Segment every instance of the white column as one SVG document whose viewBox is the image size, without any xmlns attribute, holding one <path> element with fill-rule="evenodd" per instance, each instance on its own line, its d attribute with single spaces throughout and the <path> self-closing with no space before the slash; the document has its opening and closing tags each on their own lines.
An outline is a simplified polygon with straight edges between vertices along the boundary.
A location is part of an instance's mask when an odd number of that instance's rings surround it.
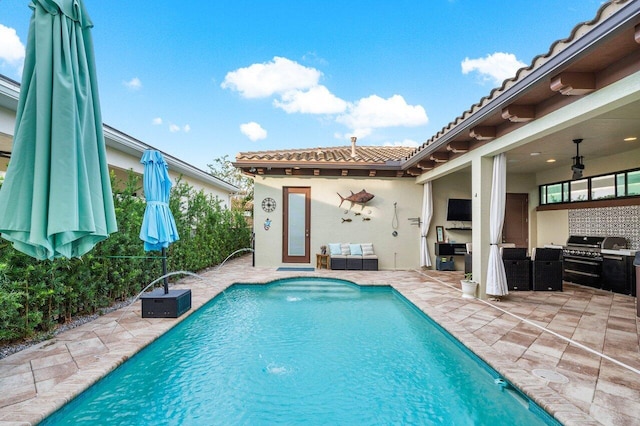
<svg viewBox="0 0 640 426">
<path fill-rule="evenodd" d="M 479 282 L 479 290 L 478 297 L 486 300 L 486 287 L 487 267 L 489 258 L 490 238 L 490 211 L 493 163 L 493 157 L 475 157 L 472 161 L 471 177 L 473 225 L 472 236 L 472 268 L 474 281 Z"/>
</svg>

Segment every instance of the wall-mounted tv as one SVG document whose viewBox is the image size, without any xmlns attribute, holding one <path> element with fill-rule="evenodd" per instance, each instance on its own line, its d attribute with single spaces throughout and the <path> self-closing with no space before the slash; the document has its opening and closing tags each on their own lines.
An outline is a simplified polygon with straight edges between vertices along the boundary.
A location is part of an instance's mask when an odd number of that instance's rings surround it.
<svg viewBox="0 0 640 426">
<path fill-rule="evenodd" d="M 448 198 L 447 217 L 447 221 L 472 221 L 472 200 L 468 199 L 462 199 Z"/>
</svg>

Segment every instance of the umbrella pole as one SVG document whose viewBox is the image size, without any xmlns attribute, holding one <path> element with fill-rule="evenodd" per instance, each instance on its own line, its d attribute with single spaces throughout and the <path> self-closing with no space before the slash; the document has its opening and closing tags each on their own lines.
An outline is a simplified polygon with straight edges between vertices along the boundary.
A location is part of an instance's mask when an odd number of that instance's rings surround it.
<svg viewBox="0 0 640 426">
<path fill-rule="evenodd" d="M 168 294 L 169 292 L 169 285 L 167 273 L 167 263 L 166 254 L 166 250 L 163 246 L 162 251 L 162 264 L 164 280 L 164 294 Z"/>
</svg>

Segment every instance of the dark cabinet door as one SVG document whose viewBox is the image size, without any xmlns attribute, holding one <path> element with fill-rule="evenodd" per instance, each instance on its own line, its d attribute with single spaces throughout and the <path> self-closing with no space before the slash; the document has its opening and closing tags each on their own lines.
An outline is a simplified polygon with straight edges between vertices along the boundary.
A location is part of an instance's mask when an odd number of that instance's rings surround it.
<svg viewBox="0 0 640 426">
<path fill-rule="evenodd" d="M 616 293 L 627 294 L 631 294 L 631 277 L 626 256 L 610 255 L 606 254 L 603 255 L 602 276 L 602 288 Z"/>
</svg>

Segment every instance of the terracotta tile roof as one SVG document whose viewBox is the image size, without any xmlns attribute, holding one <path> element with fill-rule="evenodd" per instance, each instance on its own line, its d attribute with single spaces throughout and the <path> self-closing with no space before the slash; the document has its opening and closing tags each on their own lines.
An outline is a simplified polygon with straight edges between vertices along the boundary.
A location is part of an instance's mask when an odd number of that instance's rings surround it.
<svg viewBox="0 0 640 426">
<path fill-rule="evenodd" d="M 299 163 L 315 163 L 319 165 L 326 164 L 347 164 L 352 165 L 361 164 L 365 165 L 378 164 L 385 164 L 389 162 L 398 162 L 412 153 L 416 148 L 391 146 L 355 146 L 356 156 L 352 157 L 352 149 L 349 145 L 340 147 L 330 147 L 308 148 L 288 150 L 277 150 L 253 152 L 241 152 L 236 155 L 236 163 L 243 163 L 250 162 L 298 164 Z"/>
</svg>

